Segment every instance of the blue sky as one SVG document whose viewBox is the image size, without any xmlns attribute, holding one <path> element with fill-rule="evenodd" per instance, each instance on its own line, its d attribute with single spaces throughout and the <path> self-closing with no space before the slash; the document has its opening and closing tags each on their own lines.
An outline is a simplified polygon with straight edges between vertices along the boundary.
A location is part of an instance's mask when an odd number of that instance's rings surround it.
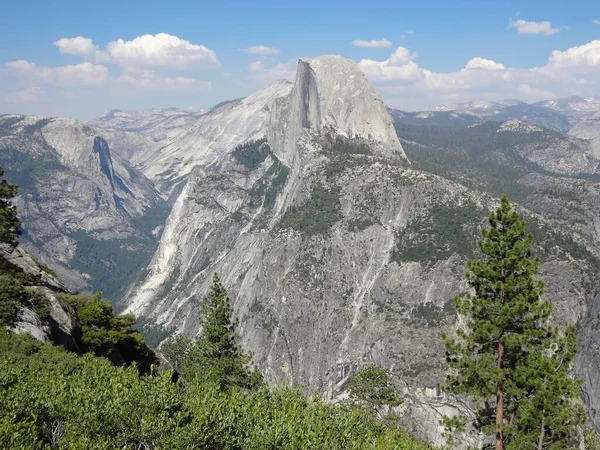
<svg viewBox="0 0 600 450">
<path fill-rule="evenodd" d="M 223 100 L 247 95 L 278 78 L 293 78 L 297 58 L 333 53 L 355 60 L 391 106 L 414 110 L 437 104 L 481 98 L 491 99 L 518 98 L 528 101 L 571 95 L 600 95 L 600 1 L 513 1 L 382 1 L 372 2 L 309 0 L 298 2 L 266 1 L 118 1 L 88 2 L 64 0 L 39 0 L 26 2 L 9 2 L 1 7 L 0 32 L 4 45 L 0 46 L 0 113 L 20 113 L 69 116 L 88 120 L 109 108 L 133 109 L 163 106 L 208 107 Z"/>
</svg>

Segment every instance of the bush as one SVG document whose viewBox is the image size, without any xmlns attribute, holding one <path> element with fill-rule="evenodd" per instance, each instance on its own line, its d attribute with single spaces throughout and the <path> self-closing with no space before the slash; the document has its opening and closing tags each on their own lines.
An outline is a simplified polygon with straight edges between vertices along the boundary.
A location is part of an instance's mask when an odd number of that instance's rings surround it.
<svg viewBox="0 0 600 450">
<path fill-rule="evenodd" d="M 104 356 L 115 362 L 121 362 L 127 364 L 136 363 L 140 370 L 145 373 L 149 372 L 152 365 L 157 363 L 156 356 L 147 345 L 142 335 L 134 329 L 135 323 L 135 317 L 131 314 L 114 316 L 111 303 L 102 299 L 101 293 L 97 294 L 91 298 L 84 295 L 77 295 L 63 294 L 63 298 L 74 308 L 82 330 L 82 343 L 86 352 L 90 352 L 97 356 Z"/>
<path fill-rule="evenodd" d="M 329 405 L 316 399 L 308 399 L 299 392 L 285 389 L 250 391 L 235 389 L 224 392 L 215 384 L 193 380 L 185 384 L 171 382 L 171 374 L 141 375 L 133 368 L 114 367 L 107 360 L 89 355 L 79 358 L 51 345 L 34 342 L 33 338 L 5 333 L 0 336 L 0 447 L 15 449 L 66 448 L 73 449 L 134 449 L 147 448 L 172 450 L 198 448 L 231 450 L 308 449 L 375 449 L 420 450 L 431 448 L 417 441 L 397 427 L 374 419 L 370 414 L 353 407 Z"/>
<path fill-rule="evenodd" d="M 17 321 L 18 312 L 21 308 L 26 307 L 37 313 L 42 320 L 47 318 L 50 312 L 48 300 L 44 294 L 33 289 L 25 284 L 18 278 L 6 273 L 0 273 L 0 326 L 11 326 Z"/>
</svg>

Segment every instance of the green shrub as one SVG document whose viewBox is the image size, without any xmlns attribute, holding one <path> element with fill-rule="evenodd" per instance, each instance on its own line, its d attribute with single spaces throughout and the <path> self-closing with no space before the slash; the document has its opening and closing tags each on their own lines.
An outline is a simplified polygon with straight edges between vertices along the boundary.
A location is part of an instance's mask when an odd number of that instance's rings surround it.
<svg viewBox="0 0 600 450">
<path fill-rule="evenodd" d="M 147 345 L 143 337 L 135 328 L 135 317 L 131 314 L 113 316 L 113 311 L 111 303 L 102 299 L 101 293 L 92 296 L 63 294 L 64 300 L 74 308 L 82 331 L 82 343 L 86 352 L 90 352 L 97 356 L 103 356 L 116 361 L 122 359 L 124 363 L 129 364 L 135 363 L 142 372 L 146 373 L 150 371 L 152 364 L 157 364 L 156 356 Z"/>
<path fill-rule="evenodd" d="M 38 342 L 29 337 L 0 332 L 0 448 L 23 449 L 67 448 L 72 449 L 135 449 L 146 448 L 174 450 L 196 448 L 232 450 L 319 449 L 368 449 L 423 450 L 431 447 L 417 441 L 397 427 L 375 419 L 369 414 L 354 407 L 329 405 L 315 398 L 307 399 L 299 391 L 262 389 L 258 391 L 234 389 L 224 393 L 216 384 L 194 380 L 184 383 L 171 383 L 171 374 L 140 375 L 134 367 L 124 368 L 115 367 L 106 360 L 89 355 L 79 358 L 56 347 Z"/>
</svg>

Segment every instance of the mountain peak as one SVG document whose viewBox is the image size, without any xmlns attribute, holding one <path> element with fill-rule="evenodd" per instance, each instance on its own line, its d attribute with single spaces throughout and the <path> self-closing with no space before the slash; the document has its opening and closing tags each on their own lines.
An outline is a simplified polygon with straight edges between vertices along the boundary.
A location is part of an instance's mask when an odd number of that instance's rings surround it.
<svg viewBox="0 0 600 450">
<path fill-rule="evenodd" d="M 393 122 L 379 94 L 354 62 L 340 56 L 332 55 L 326 55 L 315 58 L 299 58 L 295 84 L 290 94 L 276 102 L 272 112 L 269 130 L 269 140 L 274 146 L 274 150 L 283 161 L 290 165 L 297 152 L 296 145 L 299 139 L 308 131 L 318 132 L 328 130 L 345 137 L 368 139 L 379 153 L 406 158 L 395 131 Z"/>
</svg>

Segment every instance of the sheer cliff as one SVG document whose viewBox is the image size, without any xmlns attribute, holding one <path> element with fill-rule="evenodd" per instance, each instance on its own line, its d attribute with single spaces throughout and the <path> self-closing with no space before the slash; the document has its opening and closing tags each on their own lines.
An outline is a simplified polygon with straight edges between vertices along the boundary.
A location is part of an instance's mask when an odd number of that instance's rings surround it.
<svg viewBox="0 0 600 450">
<path fill-rule="evenodd" d="M 407 386 L 409 427 L 438 443 L 442 437 L 438 424 L 441 412 L 456 409 L 434 389 L 445 373 L 440 332 L 457 326 L 452 298 L 464 292 L 464 260 L 477 254 L 476 236 L 495 200 L 489 194 L 451 179 L 412 168 L 397 137 L 392 121 L 379 96 L 353 63 L 337 56 L 299 60 L 296 80 L 288 95 L 274 101 L 266 127 L 254 139 L 228 149 L 219 165 L 200 166 L 193 169 L 172 210 L 146 279 L 132 288 L 122 307 L 157 323 L 168 332 L 198 333 L 199 304 L 214 272 L 218 272 L 230 290 L 236 313 L 240 320 L 243 345 L 251 351 L 270 383 L 299 385 L 333 399 L 340 395 L 349 376 L 364 362 L 375 362 L 389 369 Z M 543 259 L 542 270 L 558 322 L 576 322 L 586 317 L 589 301 L 597 289 L 599 265 L 595 233 L 567 218 L 570 205 L 559 212 L 550 194 L 542 189 L 528 198 L 534 208 L 520 208 L 533 226 Z M 503 142 L 498 161 L 517 157 L 524 169 L 520 182 L 549 187 L 557 178 L 542 167 L 547 161 Z M 517 122 L 495 126 L 493 133 L 526 133 Z M 567 191 L 576 191 L 577 178 L 564 178 Z M 585 172 L 594 173 L 595 165 L 580 164 Z M 409 142 L 416 151 L 427 146 Z M 501 167 L 510 172 L 512 161 Z M 595 216 L 595 207 L 584 214 Z"/>
</svg>

